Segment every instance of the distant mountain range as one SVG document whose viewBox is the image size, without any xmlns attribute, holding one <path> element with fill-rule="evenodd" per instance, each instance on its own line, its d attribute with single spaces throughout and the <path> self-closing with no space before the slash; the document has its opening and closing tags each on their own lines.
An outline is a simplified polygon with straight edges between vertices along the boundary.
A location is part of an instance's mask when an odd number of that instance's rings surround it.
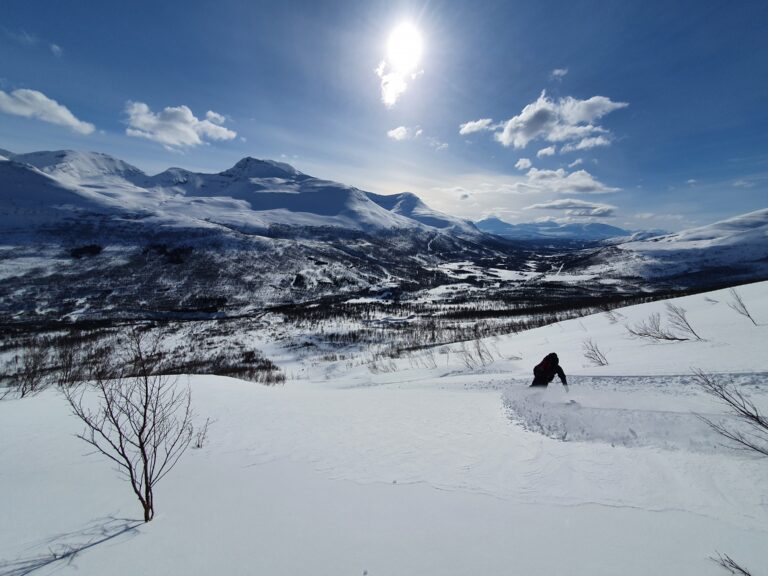
<svg viewBox="0 0 768 576">
<path fill-rule="evenodd" d="M 553 282 L 584 295 L 709 286 L 768 278 L 768 209 L 676 234 L 636 233 L 603 224 L 507 223 L 493 218 L 474 223 L 431 209 L 412 193 L 381 195 L 306 175 L 286 163 L 245 158 L 224 172 L 209 174 L 173 168 L 152 176 L 121 160 L 96 152 L 60 151 L 17 154 L 0 149 L 0 323 L 82 318 L 241 313 L 266 306 L 390 290 L 408 293 L 471 280 L 477 289 L 503 292 L 503 301 L 514 301 L 519 290 L 530 292 Z M 469 265 L 474 272 L 455 272 Z"/>
<path fill-rule="evenodd" d="M 615 238 L 629 237 L 634 233 L 618 227 L 605 224 L 592 222 L 586 223 L 573 223 L 561 224 L 549 221 L 514 224 L 509 223 L 495 217 L 489 217 L 476 223 L 477 228 L 484 232 L 497 235 L 512 240 L 559 240 L 600 241 Z"/>
</svg>

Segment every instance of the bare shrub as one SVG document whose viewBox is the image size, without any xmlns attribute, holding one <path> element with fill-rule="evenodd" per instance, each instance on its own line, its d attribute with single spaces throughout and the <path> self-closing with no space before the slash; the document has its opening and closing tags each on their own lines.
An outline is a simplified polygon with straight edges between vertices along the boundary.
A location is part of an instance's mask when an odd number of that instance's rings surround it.
<svg viewBox="0 0 768 576">
<path fill-rule="evenodd" d="M 6 387 L 0 394 L 0 399 L 9 396 L 24 398 L 38 393 L 50 385 L 52 381 L 52 376 L 49 366 L 50 356 L 50 344 L 47 340 L 40 338 L 34 338 L 23 347 L 21 352 L 8 359 L 3 366 L 0 381 L 5 382 Z"/>
<path fill-rule="evenodd" d="M 703 340 L 695 331 L 687 318 L 687 313 L 685 309 L 670 302 L 666 302 L 666 306 L 668 319 L 670 324 L 676 329 L 683 334 L 690 335 L 699 341 Z"/>
<path fill-rule="evenodd" d="M 108 363 L 91 371 L 93 386 L 81 384 L 67 387 L 63 390 L 73 412 L 85 425 L 85 431 L 78 436 L 116 464 L 119 471 L 126 476 L 144 511 L 144 521 L 148 522 L 155 516 L 154 487 L 176 464 L 191 442 L 193 430 L 192 425 L 191 395 L 188 388 L 178 389 L 175 379 L 155 373 L 159 359 L 159 336 L 148 342 L 145 334 L 134 328 L 128 336 L 126 356 L 117 361 L 107 354 L 101 361 Z M 96 408 L 91 408 L 86 400 L 86 390 L 95 390 L 98 401 Z"/>
<path fill-rule="evenodd" d="M 605 366 L 609 364 L 605 356 L 594 341 L 589 339 L 583 341 L 582 346 L 584 357 L 590 361 L 596 366 Z"/>
<path fill-rule="evenodd" d="M 768 418 L 762 414 L 752 401 L 734 386 L 717 380 L 711 375 L 707 374 L 700 370 L 694 370 L 694 377 L 699 386 L 707 393 L 713 396 L 726 406 L 730 414 L 737 417 L 738 421 L 744 424 L 744 429 L 740 429 L 700 416 L 711 428 L 726 438 L 736 443 L 739 449 L 757 453 L 763 456 L 768 456 Z M 710 558 L 733 575 L 751 576 L 750 572 L 727 555 L 718 553 L 718 558 Z"/>
<path fill-rule="evenodd" d="M 203 426 L 198 428 L 195 434 L 195 439 L 194 448 L 198 449 L 202 448 L 207 440 L 208 429 L 210 422 L 210 418 L 206 418 L 206 420 Z"/>
<path fill-rule="evenodd" d="M 740 294 L 732 287 L 729 291 L 734 301 L 728 303 L 728 306 L 741 315 L 747 317 L 755 326 L 759 325 L 757 323 L 751 315 L 744 302 Z"/>
<path fill-rule="evenodd" d="M 717 399 L 726 406 L 730 414 L 736 417 L 738 421 L 744 425 L 742 429 L 701 416 L 701 417 L 710 427 L 723 436 L 735 442 L 738 448 L 758 453 L 768 457 L 768 419 L 744 393 L 736 387 L 726 382 L 719 381 L 711 375 L 699 370 L 694 370 L 694 379 L 701 389 Z"/>
<path fill-rule="evenodd" d="M 487 365 L 493 362 L 493 355 L 484 342 L 479 339 L 475 339 L 470 345 L 463 341 L 459 353 L 459 357 L 468 369 L 473 370 Z"/>
<path fill-rule="evenodd" d="M 633 327 L 625 326 L 630 335 L 643 338 L 659 341 L 683 341 L 688 339 L 686 338 L 677 336 L 673 333 L 661 325 L 661 315 L 658 313 L 652 313 L 647 320 L 640 322 Z"/>
<path fill-rule="evenodd" d="M 752 576 L 749 571 L 741 566 L 726 554 L 723 555 L 719 554 L 717 558 L 712 557 L 711 559 L 729 572 L 734 575 L 747 576 Z"/>
</svg>

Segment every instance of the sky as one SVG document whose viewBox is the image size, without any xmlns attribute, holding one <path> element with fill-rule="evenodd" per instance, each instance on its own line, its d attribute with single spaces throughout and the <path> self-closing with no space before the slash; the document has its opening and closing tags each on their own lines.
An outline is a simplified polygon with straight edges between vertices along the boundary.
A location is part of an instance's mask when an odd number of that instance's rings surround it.
<svg viewBox="0 0 768 576">
<path fill-rule="evenodd" d="M 264 2 L 243 0 L 143 2 L 56 2 L 36 0 L 3 0 L 0 28 L 0 147 L 18 153 L 39 150 L 76 149 L 109 153 L 153 174 L 172 166 L 217 173 L 246 156 L 285 161 L 306 173 L 382 194 L 413 191 L 433 208 L 475 220 L 492 216 L 514 223 L 542 220 L 602 222 L 626 228 L 676 230 L 706 224 L 768 206 L 768 1 L 601 0 L 367 1 Z"/>
</svg>

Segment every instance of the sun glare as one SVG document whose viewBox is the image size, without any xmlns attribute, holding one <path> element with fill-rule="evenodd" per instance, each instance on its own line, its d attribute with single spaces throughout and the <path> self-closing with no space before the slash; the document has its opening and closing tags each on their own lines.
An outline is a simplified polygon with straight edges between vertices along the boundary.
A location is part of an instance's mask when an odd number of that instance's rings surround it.
<svg viewBox="0 0 768 576">
<path fill-rule="evenodd" d="M 395 71 L 402 73 L 407 73 L 415 71 L 421 59 L 422 51 L 422 40 L 421 35 L 417 28 L 410 23 L 402 23 L 394 29 L 389 38 L 387 50 L 388 58 L 389 63 Z"/>
</svg>

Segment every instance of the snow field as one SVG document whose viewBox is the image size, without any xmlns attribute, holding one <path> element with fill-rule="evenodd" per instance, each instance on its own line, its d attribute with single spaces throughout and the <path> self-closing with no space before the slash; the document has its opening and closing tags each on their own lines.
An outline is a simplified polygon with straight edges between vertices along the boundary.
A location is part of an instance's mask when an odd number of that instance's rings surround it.
<svg viewBox="0 0 768 576">
<path fill-rule="evenodd" d="M 665 306 L 659 302 L 616 311 L 617 322 L 601 314 L 487 341 L 495 361 L 470 371 L 455 350 L 440 356 L 436 368 L 415 367 L 408 359 L 394 360 L 394 371 L 372 374 L 365 365 L 317 364 L 278 357 L 286 373 L 307 375 L 274 389 L 223 377 L 189 376 L 198 421 L 212 418 L 207 445 L 188 452 L 157 490 L 157 517 L 150 524 L 131 527 L 140 510 L 129 488 L 103 457 L 85 455 L 89 448 L 73 436 L 81 429 L 57 391 L 50 390 L 35 398 L 0 402 L 0 487 L 4 512 L 0 517 L 0 574 L 30 560 L 117 534 L 66 562 L 55 562 L 35 572 L 39 574 L 152 574 L 433 574 L 714 575 L 723 573 L 708 558 L 720 550 L 756 572 L 768 564 L 768 461 L 722 448 L 692 413 L 719 414 L 719 407 L 690 384 L 690 366 L 730 376 L 762 406 L 766 406 L 768 359 L 763 351 L 768 320 L 768 282 L 738 288 L 759 326 L 729 309 L 727 290 L 678 299 L 704 342 L 648 343 L 627 336 L 622 324 L 637 322 Z M 550 351 L 557 351 L 571 383 L 569 394 L 556 381 L 545 391 L 528 390 L 531 367 Z M 585 336 L 597 341 L 610 361 L 608 367 L 589 366 L 579 348 Z"/>
</svg>

